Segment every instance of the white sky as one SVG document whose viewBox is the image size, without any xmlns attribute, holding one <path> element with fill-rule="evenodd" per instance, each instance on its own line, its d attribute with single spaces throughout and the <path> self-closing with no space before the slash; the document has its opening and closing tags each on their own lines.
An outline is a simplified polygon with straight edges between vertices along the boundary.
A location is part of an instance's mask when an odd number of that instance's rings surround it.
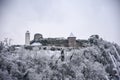
<svg viewBox="0 0 120 80">
<path fill-rule="evenodd" d="M 31 35 L 31 40 L 32 40 L 35 33 L 39 33 L 43 34 L 43 37 L 63 37 L 67 38 L 71 32 L 79 39 L 88 39 L 89 36 L 95 34 L 97 34 L 104 39 L 108 41 L 118 43 L 120 46 L 120 0 L 0 0 L 0 40 L 2 40 L 6 37 L 11 38 L 13 39 L 13 43 L 22 44 L 24 44 L 25 40 L 25 33 L 28 29 L 30 31 Z"/>
</svg>

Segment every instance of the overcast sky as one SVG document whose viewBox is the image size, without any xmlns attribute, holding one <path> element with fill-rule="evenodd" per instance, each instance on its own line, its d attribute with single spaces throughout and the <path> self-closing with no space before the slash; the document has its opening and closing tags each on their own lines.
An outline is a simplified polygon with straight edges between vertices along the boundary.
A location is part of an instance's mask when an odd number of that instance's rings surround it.
<svg viewBox="0 0 120 80">
<path fill-rule="evenodd" d="M 35 33 L 39 33 L 43 34 L 43 37 L 63 37 L 67 38 L 71 32 L 78 38 L 76 39 L 88 39 L 89 36 L 95 34 L 97 34 L 105 40 L 112 42 L 118 43 L 120 46 L 120 0 L 0 0 L 0 40 L 2 40 L 6 37 L 11 38 L 13 39 L 13 43 L 22 44 L 26 43 L 25 42 L 25 33 L 28 29 L 30 31 L 31 35 L 31 40 L 32 40 Z"/>
</svg>

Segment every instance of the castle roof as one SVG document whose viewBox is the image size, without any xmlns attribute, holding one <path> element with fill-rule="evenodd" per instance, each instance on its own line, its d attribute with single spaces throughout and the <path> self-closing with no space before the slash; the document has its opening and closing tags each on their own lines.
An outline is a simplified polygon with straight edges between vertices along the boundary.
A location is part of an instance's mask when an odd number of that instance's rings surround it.
<svg viewBox="0 0 120 80">
<path fill-rule="evenodd" d="M 72 32 L 71 34 L 70 32 L 70 36 L 68 37 L 75 37 Z"/>
</svg>

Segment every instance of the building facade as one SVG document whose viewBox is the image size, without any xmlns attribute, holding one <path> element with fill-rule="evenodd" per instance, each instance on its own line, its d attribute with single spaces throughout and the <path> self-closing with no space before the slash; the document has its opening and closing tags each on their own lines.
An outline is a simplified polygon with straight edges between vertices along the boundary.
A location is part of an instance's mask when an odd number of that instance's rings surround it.
<svg viewBox="0 0 120 80">
<path fill-rule="evenodd" d="M 87 42 L 87 40 L 76 40 L 76 37 L 71 33 L 69 37 L 67 39 L 63 38 L 43 38 L 43 35 L 38 33 L 37 32 L 34 36 L 34 39 L 30 41 L 30 34 L 28 30 L 25 34 L 25 45 L 31 45 L 29 46 L 38 45 L 42 46 L 40 45 L 45 46 L 52 46 L 65 47 L 70 47 L 74 48 L 83 46 L 85 42 L 86 44 Z"/>
<path fill-rule="evenodd" d="M 25 34 L 25 45 L 30 45 L 30 32 L 28 30 Z"/>
<path fill-rule="evenodd" d="M 76 47 L 76 38 L 73 34 L 72 32 L 68 38 L 68 46 L 71 47 Z"/>
</svg>

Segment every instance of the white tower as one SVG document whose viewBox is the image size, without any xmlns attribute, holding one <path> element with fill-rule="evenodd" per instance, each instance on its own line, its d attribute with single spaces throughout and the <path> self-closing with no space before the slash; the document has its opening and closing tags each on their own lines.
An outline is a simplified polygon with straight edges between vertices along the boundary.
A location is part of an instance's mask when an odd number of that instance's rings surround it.
<svg viewBox="0 0 120 80">
<path fill-rule="evenodd" d="M 30 34 L 28 30 L 25 34 L 25 45 L 30 45 Z"/>
</svg>

